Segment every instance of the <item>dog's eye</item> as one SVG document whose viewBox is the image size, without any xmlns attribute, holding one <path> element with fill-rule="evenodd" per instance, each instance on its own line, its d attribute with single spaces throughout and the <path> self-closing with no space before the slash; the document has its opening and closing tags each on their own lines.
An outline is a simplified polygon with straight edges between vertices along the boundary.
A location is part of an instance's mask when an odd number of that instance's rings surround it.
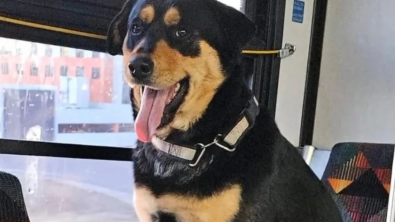
<svg viewBox="0 0 395 222">
<path fill-rule="evenodd" d="M 175 35 L 179 38 L 183 38 L 187 36 L 188 34 L 188 32 L 184 29 L 180 29 L 176 31 Z"/>
<path fill-rule="evenodd" d="M 142 32 L 142 28 L 140 24 L 136 24 L 136 23 L 132 25 L 131 32 L 135 35 L 137 35 L 141 33 Z"/>
</svg>

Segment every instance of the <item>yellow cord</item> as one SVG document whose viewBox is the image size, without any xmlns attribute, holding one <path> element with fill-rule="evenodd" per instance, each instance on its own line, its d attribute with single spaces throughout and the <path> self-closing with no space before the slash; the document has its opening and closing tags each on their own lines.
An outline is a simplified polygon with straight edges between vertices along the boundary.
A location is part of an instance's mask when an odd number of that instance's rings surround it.
<svg viewBox="0 0 395 222">
<path fill-rule="evenodd" d="M 14 19 L 2 16 L 0 16 L 0 21 L 19 25 L 35 28 L 47 30 L 57 32 L 74 35 L 92 38 L 105 40 L 107 38 L 105 35 L 101 35 L 90 33 L 74 30 L 62 28 L 46 25 L 30 22 L 22 21 L 23 20 Z M 279 50 L 243 50 L 242 53 L 245 54 L 264 55 L 277 54 L 281 51 Z"/>
<path fill-rule="evenodd" d="M 244 54 L 248 54 L 263 55 L 277 54 L 281 51 L 279 50 L 242 50 L 243 55 Z"/>
</svg>

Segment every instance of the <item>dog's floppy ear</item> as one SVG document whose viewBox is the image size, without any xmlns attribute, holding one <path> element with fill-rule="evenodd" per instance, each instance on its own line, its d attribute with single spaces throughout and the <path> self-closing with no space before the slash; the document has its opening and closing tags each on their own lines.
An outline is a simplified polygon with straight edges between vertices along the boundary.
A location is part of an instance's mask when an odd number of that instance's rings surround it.
<svg viewBox="0 0 395 222">
<path fill-rule="evenodd" d="M 133 7 L 137 0 L 127 0 L 123 6 L 121 10 L 114 18 L 111 22 L 108 29 L 106 47 L 107 52 L 112 55 L 116 55 L 122 53 L 122 47 L 124 39 L 127 33 L 127 29 L 128 19 L 130 13 Z"/>
<path fill-rule="evenodd" d="M 232 44 L 236 44 L 240 48 L 247 44 L 248 41 L 255 35 L 256 31 L 256 25 L 248 18 L 241 12 L 229 6 L 224 5 L 216 0 L 209 0 L 211 9 L 217 17 L 220 27 L 225 33 L 228 37 Z"/>
</svg>

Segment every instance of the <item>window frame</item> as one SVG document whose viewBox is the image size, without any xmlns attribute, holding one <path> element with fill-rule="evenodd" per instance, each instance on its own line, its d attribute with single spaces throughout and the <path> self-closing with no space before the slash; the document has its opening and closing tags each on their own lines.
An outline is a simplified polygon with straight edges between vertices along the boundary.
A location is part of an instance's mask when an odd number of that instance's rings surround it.
<svg viewBox="0 0 395 222">
<path fill-rule="evenodd" d="M 328 0 L 323 0 L 321 1 L 316 1 L 314 5 L 313 18 L 312 23 L 311 38 L 308 61 L 307 68 L 306 79 L 306 83 L 304 93 L 304 98 L 302 112 L 302 116 L 300 132 L 299 146 L 302 147 L 312 144 L 313 138 L 315 119 L 317 100 L 321 67 L 322 53 L 324 38 L 326 18 L 328 4 Z"/>
<path fill-rule="evenodd" d="M 107 147 L 103 146 L 83 145 L 79 144 L 68 144 L 45 142 L 41 142 L 18 140 L 0 139 L 0 154 L 20 155 L 31 156 L 54 157 L 64 158 L 87 159 L 98 160 L 121 161 L 130 161 L 133 149 L 129 148 Z"/>
<path fill-rule="evenodd" d="M 286 1 L 282 1 L 270 0 L 266 1 L 254 0 L 244 0 L 244 9 L 246 16 L 256 23 L 258 28 L 256 36 L 258 38 L 265 41 L 263 45 L 257 46 L 261 49 L 279 49 L 283 47 L 283 33 L 285 13 L 285 7 Z M 274 117 L 276 112 L 277 94 L 281 59 L 276 55 L 261 55 L 259 56 L 255 56 L 254 60 L 252 82 L 252 88 L 260 104 L 267 108 L 270 114 Z M 260 10 L 265 10 L 264 12 Z"/>
<path fill-rule="evenodd" d="M 0 154 L 6 154 L 32 156 L 57 157 L 62 158 L 87 159 L 121 161 L 131 161 L 132 147 L 126 147 L 100 146 L 76 144 L 64 144 L 55 142 L 14 140 L 0 138 Z M 60 56 L 67 56 L 69 48 L 102 52 L 106 53 L 104 40 L 71 35 L 45 30 L 41 30 L 28 27 L 20 27 L 16 25 L 0 22 L 0 29 L 4 30 L 0 36 L 7 38 L 19 39 L 29 41 L 62 46 Z M 266 22 L 259 27 L 264 30 L 257 37 L 266 40 L 265 49 L 271 49 L 282 48 L 282 36 L 284 20 L 285 6 L 285 1 L 270 0 L 266 1 L 252 0 L 243 0 L 241 11 L 245 13 L 247 17 L 257 22 Z M 253 76 L 253 90 L 262 105 L 267 107 L 271 113 L 275 114 L 275 109 L 280 60 L 276 55 L 271 56 L 253 56 L 254 65 Z M 113 2 L 105 0 L 99 0 L 100 5 L 108 3 L 112 4 L 110 13 L 116 15 L 122 6 L 123 0 Z M 267 7 L 265 17 L 263 17 L 257 9 L 263 7 Z M 67 71 L 68 76 L 69 67 L 65 66 Z"/>
</svg>

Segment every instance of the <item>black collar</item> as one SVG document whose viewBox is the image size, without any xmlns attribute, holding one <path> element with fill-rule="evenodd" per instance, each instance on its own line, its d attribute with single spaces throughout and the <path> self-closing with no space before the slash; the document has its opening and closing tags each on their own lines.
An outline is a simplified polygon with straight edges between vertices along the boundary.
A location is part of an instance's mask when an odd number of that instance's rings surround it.
<svg viewBox="0 0 395 222">
<path fill-rule="evenodd" d="M 233 152 L 236 150 L 237 146 L 248 131 L 252 128 L 255 123 L 255 120 L 259 113 L 259 105 L 257 100 L 253 95 L 248 102 L 245 109 L 240 113 L 238 120 L 235 126 L 228 130 L 227 129 L 227 133 L 222 134 L 218 134 L 211 143 L 207 144 L 198 143 L 193 146 L 183 146 L 171 143 L 163 140 L 155 136 L 152 139 L 152 143 L 156 149 L 167 154 L 181 159 L 189 162 L 189 165 L 193 167 L 197 165 L 205 152 L 206 148 L 210 147 L 214 145 L 229 152 Z"/>
</svg>

